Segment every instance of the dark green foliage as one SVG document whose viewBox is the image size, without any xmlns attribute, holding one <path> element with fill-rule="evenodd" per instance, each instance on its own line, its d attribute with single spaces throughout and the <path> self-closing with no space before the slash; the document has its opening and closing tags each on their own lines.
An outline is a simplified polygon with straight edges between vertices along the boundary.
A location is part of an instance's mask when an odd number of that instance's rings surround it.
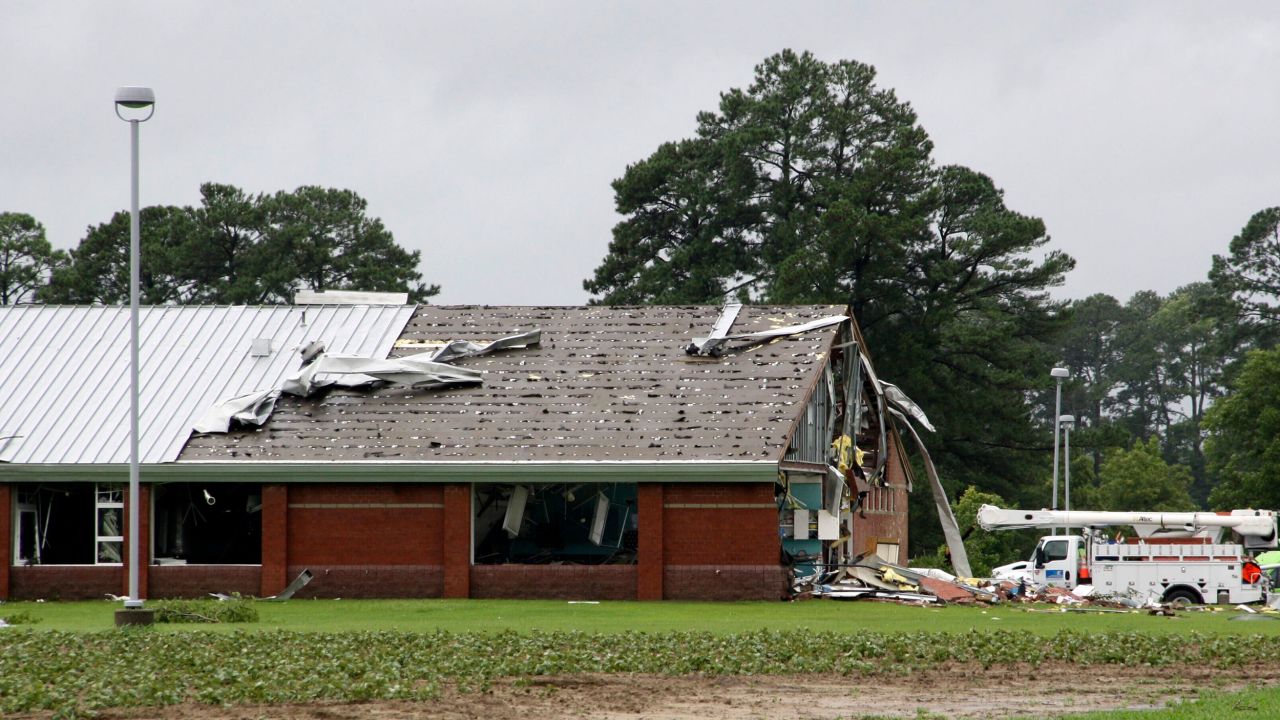
<svg viewBox="0 0 1280 720">
<path fill-rule="evenodd" d="M 1280 320 L 1280 256 L 1280 207 L 1272 207 L 1260 211 L 1253 215 L 1239 234 L 1231 240 L 1227 256 L 1214 255 L 1210 279 L 1225 291 L 1231 293 L 1244 309 L 1247 318 L 1254 321 Z"/>
<path fill-rule="evenodd" d="M 700 632 L 593 634 L 575 632 L 474 634 L 377 632 L 340 634 L 277 632 L 188 635 L 139 630 L 86 633 L 9 631 L 0 634 L 0 713 L 56 710 L 83 715 L 102 708 L 160 706 L 188 702 L 209 705 L 381 700 L 425 700 L 437 696 L 443 683 L 456 682 L 462 689 L 479 690 L 497 678 L 587 673 L 648 673 L 668 675 L 832 674 L 856 676 L 907 672 L 953 664 L 1017 668 L 1064 656 L 1081 665 L 1121 665 L 1242 667 L 1280 662 L 1280 636 L 1222 637 L 1193 634 L 1091 633 L 1065 631 L 1051 637 L 1022 632 L 964 632 L 940 637 L 939 633 L 819 633 L 806 630 L 758 631 L 726 636 Z"/>
<path fill-rule="evenodd" d="M 1192 483 L 1191 471 L 1185 465 L 1168 465 L 1161 456 L 1159 442 L 1154 436 L 1146 443 L 1136 442 L 1131 450 L 1117 450 L 1110 454 L 1102 466 L 1096 509 L 1119 511 L 1187 511 L 1196 509 L 1196 505 L 1189 493 Z"/>
<path fill-rule="evenodd" d="M 227 600 L 207 599 L 171 599 L 151 601 L 148 606 L 155 611 L 155 623 L 249 623 L 258 622 L 259 618 L 258 612 L 253 600 L 237 596 Z"/>
<path fill-rule="evenodd" d="M 1209 408 L 1204 424 L 1209 434 L 1205 449 L 1209 466 L 1221 479 L 1210 496 L 1210 504 L 1216 509 L 1247 508 L 1280 508 L 1280 422 L 1280 350 L 1255 350 L 1250 353 L 1239 376 L 1232 385 L 1229 394 Z"/>
<path fill-rule="evenodd" d="M 68 258 L 65 252 L 53 249 L 46 238 L 44 226 L 30 215 L 22 213 L 4 212 L 0 214 L 0 305 L 9 305 L 32 300 L 37 290 L 45 284 L 50 273 L 67 262 Z"/>
<path fill-rule="evenodd" d="M 366 216 L 367 202 L 353 191 L 304 186 L 292 192 L 252 196 L 233 186 L 210 183 L 201 186 L 201 207 L 148 207 L 140 210 L 141 240 L 140 294 L 143 304 L 206 303 L 260 304 L 288 303 L 298 289 L 327 290 L 408 291 L 412 301 L 422 302 L 440 290 L 420 282 L 419 253 L 403 250 L 378 219 Z M 38 296 L 45 302 L 118 304 L 128 300 L 129 244 L 130 220 L 127 212 L 119 212 L 109 222 L 92 228 L 71 255 L 70 263 L 56 270 Z"/>
<path fill-rule="evenodd" d="M 1203 506 L 1215 481 L 1207 467 L 1202 446 L 1204 414 L 1215 398 L 1219 398 L 1248 335 L 1237 320 L 1240 307 L 1207 283 L 1193 283 L 1164 296 L 1148 291 L 1137 292 L 1124 306 L 1108 295 L 1097 295 L 1071 303 L 1072 325 L 1062 340 L 1062 355 L 1073 374 L 1065 388 L 1063 412 L 1077 416 L 1077 429 L 1072 438 L 1073 446 L 1091 457 L 1093 478 L 1099 483 L 1108 483 L 1104 466 L 1108 455 L 1157 440 L 1163 462 L 1189 471 L 1192 478 L 1191 497 L 1196 505 Z M 1133 510 L 1158 509 L 1141 505 L 1108 505 L 1106 509 Z M 1103 503 L 1103 495 L 1086 493 L 1080 498 Z M 1142 494 L 1122 493 L 1137 502 Z M 1093 508 L 1102 506 L 1090 504 L 1076 507 Z"/>
<path fill-rule="evenodd" d="M 1044 386 L 1052 359 L 1047 342 L 1066 322 L 1045 290 L 1059 283 L 1075 263 L 1060 251 L 1048 250 L 1043 222 L 1006 208 L 1001 191 L 988 176 L 960 166 L 936 167 L 931 158 L 932 144 L 909 105 L 876 84 L 874 67 L 853 61 L 823 63 L 810 54 L 784 51 L 758 65 L 751 86 L 722 93 L 717 110 L 699 113 L 696 138 L 663 145 L 613 183 L 618 210 L 622 215 L 606 257 L 584 285 L 602 303 L 721 303 L 727 294 L 747 301 L 848 304 L 859 321 L 878 369 L 923 407 L 940 431 L 927 439 L 952 494 L 968 484 L 1016 499 L 1038 482 L 1047 435 L 1029 421 L 1025 396 Z M 939 535 L 927 502 L 913 515 L 912 538 L 926 547 Z"/>
</svg>

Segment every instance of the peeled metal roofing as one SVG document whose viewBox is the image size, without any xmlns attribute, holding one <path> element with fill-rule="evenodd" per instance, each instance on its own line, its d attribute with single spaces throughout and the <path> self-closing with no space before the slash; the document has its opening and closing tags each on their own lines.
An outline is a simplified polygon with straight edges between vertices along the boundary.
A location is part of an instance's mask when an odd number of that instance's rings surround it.
<svg viewBox="0 0 1280 720">
<path fill-rule="evenodd" d="M 316 339 L 324 342 L 329 352 L 385 358 L 413 312 L 413 306 L 153 306 L 140 309 L 140 462 L 149 464 L 176 460 L 195 420 L 216 402 L 245 393 L 278 386 L 282 378 L 302 365 L 297 349 Z M 125 306 L 30 306 L 0 307 L 0 439 L 0 462 L 43 464 L 113 464 L 129 462 L 129 308 Z M 269 354 L 257 358 L 252 352 L 255 339 L 269 339 Z"/>
<path fill-rule="evenodd" d="M 675 462 L 774 462 L 782 457 L 792 425 L 804 411 L 806 395 L 820 377 L 837 334 L 847 323 L 811 330 L 715 358 L 689 356 L 684 349 L 696 337 L 705 337 L 721 313 L 715 306 L 647 307 L 471 307 L 419 306 L 392 355 L 418 354 L 452 340 L 489 341 L 520 330 L 542 329 L 541 345 L 455 361 L 458 366 L 483 371 L 483 384 L 474 387 L 415 391 L 399 385 L 355 391 L 335 390 L 319 398 L 282 397 L 264 428 L 191 438 L 179 462 L 361 462 L 406 463 L 642 461 Z M 794 325 L 848 312 L 843 306 L 744 306 L 731 328 L 734 334 Z"/>
</svg>

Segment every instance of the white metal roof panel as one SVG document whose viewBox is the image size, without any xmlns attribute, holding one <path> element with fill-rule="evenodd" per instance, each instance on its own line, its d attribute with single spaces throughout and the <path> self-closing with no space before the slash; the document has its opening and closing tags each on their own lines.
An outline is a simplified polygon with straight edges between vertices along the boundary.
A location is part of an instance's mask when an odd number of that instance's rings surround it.
<svg viewBox="0 0 1280 720">
<path fill-rule="evenodd" d="M 302 364 L 297 350 L 313 341 L 323 341 L 329 353 L 385 358 L 412 315 L 413 306 L 155 306 L 140 309 L 140 459 L 147 464 L 175 461 L 196 419 L 218 401 L 257 390 L 272 388 Z M 0 462 L 31 464 L 108 464 L 129 462 L 129 309 L 125 306 L 30 306 L 0 307 Z M 251 352 L 252 342 L 259 337 L 270 341 L 270 354 L 256 358 Z"/>
</svg>

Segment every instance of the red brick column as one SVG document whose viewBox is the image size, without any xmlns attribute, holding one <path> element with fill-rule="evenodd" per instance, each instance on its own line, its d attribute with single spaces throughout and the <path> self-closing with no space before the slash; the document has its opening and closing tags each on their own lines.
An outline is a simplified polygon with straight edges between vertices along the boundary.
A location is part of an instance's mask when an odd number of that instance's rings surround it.
<svg viewBox="0 0 1280 720">
<path fill-rule="evenodd" d="M 11 524 L 12 513 L 11 502 L 11 486 L 7 484 L 0 484 L 0 600 L 7 600 L 9 596 L 9 582 L 10 568 L 13 558 L 13 550 L 11 543 L 13 534 Z"/>
<path fill-rule="evenodd" d="M 467 484 L 448 484 L 444 486 L 443 536 L 444 598 L 466 598 L 470 596 L 471 542 L 471 487 Z"/>
<path fill-rule="evenodd" d="M 261 559 L 261 584 L 260 593 L 262 597 L 273 596 L 283 591 L 287 584 L 288 508 L 288 486 L 283 484 L 269 485 L 263 484 L 262 489 L 261 534 L 262 538 Z"/>
<path fill-rule="evenodd" d="M 128 554 L 131 544 L 129 528 L 131 514 L 134 510 L 128 503 L 128 486 L 124 487 L 125 506 L 122 520 L 124 524 L 123 531 L 123 553 L 125 560 L 122 567 L 121 594 L 127 596 L 129 592 L 128 584 L 131 563 L 138 562 L 138 587 L 139 599 L 148 598 L 148 568 L 150 561 L 150 489 L 149 485 L 139 484 L 139 538 L 138 545 L 139 557 L 135 559 Z"/>
<path fill-rule="evenodd" d="M 664 493 L 662 483 L 639 483 L 638 488 L 638 567 L 637 600 L 663 600 L 664 553 L 663 540 Z"/>
</svg>

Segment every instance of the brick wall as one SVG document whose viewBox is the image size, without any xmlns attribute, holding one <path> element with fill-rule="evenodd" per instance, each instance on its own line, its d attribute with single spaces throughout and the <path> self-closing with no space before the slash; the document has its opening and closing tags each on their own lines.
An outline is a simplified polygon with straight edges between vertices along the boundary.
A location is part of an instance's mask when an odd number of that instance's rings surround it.
<svg viewBox="0 0 1280 720">
<path fill-rule="evenodd" d="M 748 566 L 736 565 L 702 565 L 668 566 L 664 573 L 665 598 L 669 599 L 692 600 L 777 600 L 787 596 L 787 571 L 777 562 L 769 565 Z"/>
<path fill-rule="evenodd" d="M 288 565 L 432 565 L 442 565 L 443 491 L 438 485 L 297 485 L 289 488 L 288 505 Z"/>
<path fill-rule="evenodd" d="M 374 564 L 348 565 L 289 565 L 288 574 L 291 581 L 306 568 L 314 574 L 312 581 L 296 593 L 295 598 L 425 598 L 442 597 L 444 590 L 444 569 L 439 565 L 396 565 Z"/>
<path fill-rule="evenodd" d="M 666 484 L 663 496 L 664 513 L 663 530 L 664 561 L 667 566 L 703 565 L 776 565 L 780 563 L 781 544 L 778 533 L 778 513 L 771 483 L 745 483 L 741 484 Z"/>
<path fill-rule="evenodd" d="M 773 483 L 743 484 L 667 484 L 663 490 L 662 534 L 664 565 L 662 584 L 663 597 L 670 599 L 734 600 L 739 599 L 778 599 L 785 590 L 786 576 L 780 565 L 781 542 L 778 533 L 778 516 Z"/>
<path fill-rule="evenodd" d="M 119 594 L 122 583 L 126 582 L 123 566 L 61 565 L 41 565 L 37 566 L 16 566 L 10 568 L 10 598 L 16 600 L 70 600 L 103 599 L 108 594 Z"/>
<path fill-rule="evenodd" d="M 664 486 L 659 483 L 643 483 L 637 487 L 638 535 L 637 562 L 638 567 L 637 590 L 637 600 L 662 600 L 664 595 L 663 585 L 664 571 L 663 531 L 664 509 Z"/>
<path fill-rule="evenodd" d="M 149 598 L 205 598 L 210 593 L 239 593 L 246 596 L 258 595 L 261 582 L 261 570 L 260 566 L 240 565 L 165 565 L 150 567 L 149 572 Z"/>
<path fill-rule="evenodd" d="M 313 580 L 295 597 L 440 597 L 444 590 L 444 488 L 438 485 L 316 485 L 289 485 L 285 584 L 307 568 L 313 573 Z M 264 546 L 268 540 L 264 527 Z"/>
<path fill-rule="evenodd" d="M 472 568 L 470 582 L 471 598 L 514 598 L 580 600 L 631 600 L 637 597 L 637 566 L 633 565 L 477 565 Z"/>
<path fill-rule="evenodd" d="M 150 598 L 148 586 L 149 565 L 151 561 L 150 552 L 150 512 L 145 510 L 139 514 L 139 539 L 138 552 L 140 556 L 138 574 L 138 593 L 140 598 Z M 123 536 L 123 556 L 125 561 L 121 587 L 117 591 L 120 595 L 129 596 L 129 568 L 133 561 L 128 552 L 131 546 L 129 529 L 132 510 L 129 501 L 130 494 L 126 484 L 124 493 Z M 139 485 L 139 496 L 140 508 L 150 509 L 150 485 Z"/>
<path fill-rule="evenodd" d="M 903 464 L 905 460 L 900 442 L 896 436 L 891 436 L 885 477 L 888 487 L 874 488 L 866 499 L 865 504 L 854 516 L 854 551 L 858 554 L 875 551 L 877 542 L 896 542 L 899 547 L 899 563 L 906 564 L 908 553 L 908 507 L 909 497 L 906 489 L 907 477 Z M 915 491 L 928 493 L 927 478 L 922 478 Z"/>
<path fill-rule="evenodd" d="M 286 586 L 287 582 L 288 545 L 288 509 L 289 489 L 287 485 L 265 485 L 261 487 L 262 506 L 260 519 L 262 540 L 260 585 L 259 592 L 262 597 L 268 597 L 280 593 Z"/>
<path fill-rule="evenodd" d="M 442 546 L 444 571 L 443 596 L 449 598 L 470 598 L 472 525 L 471 486 L 467 484 L 448 484 L 443 487 L 444 507 Z"/>
</svg>

